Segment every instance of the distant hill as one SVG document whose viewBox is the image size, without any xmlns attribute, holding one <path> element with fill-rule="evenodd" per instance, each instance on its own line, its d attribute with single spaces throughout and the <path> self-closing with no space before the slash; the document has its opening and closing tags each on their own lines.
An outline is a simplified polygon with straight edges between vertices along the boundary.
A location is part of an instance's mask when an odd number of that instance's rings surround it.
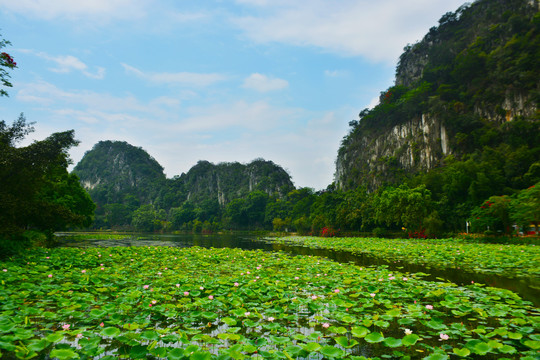
<svg viewBox="0 0 540 360">
<path fill-rule="evenodd" d="M 214 164 L 207 161 L 200 161 L 189 170 L 187 174 L 182 174 L 178 180 L 182 183 L 187 192 L 186 200 L 196 203 L 200 203 L 207 199 L 217 199 L 220 206 L 224 206 L 232 200 L 245 197 L 251 192 L 258 190 L 281 199 L 295 188 L 288 173 L 284 169 L 270 161 L 262 159 L 257 159 L 248 164 L 242 164 L 237 162 Z"/>
<path fill-rule="evenodd" d="M 540 156 L 539 117 L 540 87 L 540 25 L 539 4 L 537 0 L 477 0 L 441 17 L 438 27 L 433 27 L 420 42 L 406 47 L 397 67 L 395 85 L 381 93 L 379 106 L 361 111 L 359 120 L 350 122 L 350 133 L 343 139 L 336 162 L 335 184 L 338 189 L 346 190 L 364 186 L 371 192 L 382 186 L 401 183 L 405 180 L 437 168 L 444 167 L 453 162 L 473 159 L 478 164 L 488 161 L 487 156 L 499 158 L 499 163 L 484 164 L 486 169 L 475 169 L 471 174 L 496 170 L 503 179 L 489 179 L 497 187 L 492 189 L 496 193 L 508 192 L 505 188 L 520 189 L 534 183 L 533 178 L 527 180 L 523 178 Z"/>
<path fill-rule="evenodd" d="M 187 172 L 171 179 L 166 179 L 162 166 L 143 149 L 124 142 L 114 141 L 101 141 L 87 152 L 73 170 L 79 177 L 82 184 L 97 205 L 96 227 L 126 226 L 131 224 L 133 213 L 142 206 L 149 205 L 167 213 L 173 208 L 180 208 L 185 202 L 202 212 L 209 212 L 218 215 L 233 199 L 246 199 L 251 192 L 260 191 L 276 199 L 282 198 L 295 188 L 288 173 L 282 168 L 271 161 L 257 159 L 248 164 L 242 164 L 237 162 L 214 164 L 207 161 L 200 161 Z"/>
<path fill-rule="evenodd" d="M 137 203 L 152 203 L 156 194 L 155 184 L 163 185 L 165 181 L 165 175 L 163 171 L 163 167 L 142 148 L 131 145 L 126 142 L 114 141 L 100 141 L 91 150 L 87 152 L 73 170 L 79 177 L 82 184 L 87 190 L 94 201 L 100 205 L 123 202 L 130 195 L 135 196 Z"/>
</svg>

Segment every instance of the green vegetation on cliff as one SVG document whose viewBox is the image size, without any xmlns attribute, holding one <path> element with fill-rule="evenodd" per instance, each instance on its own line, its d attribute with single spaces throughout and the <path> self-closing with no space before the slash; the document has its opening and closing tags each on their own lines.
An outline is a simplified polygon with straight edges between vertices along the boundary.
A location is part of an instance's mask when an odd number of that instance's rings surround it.
<svg viewBox="0 0 540 360">
<path fill-rule="evenodd" d="M 407 183 L 412 189 L 422 186 L 429 190 L 433 208 L 437 210 L 435 221 L 443 221 L 446 230 L 459 229 L 474 209 L 492 196 L 512 196 L 540 181 L 540 114 L 538 108 L 540 100 L 540 19 L 538 1 L 516 0 L 478 0 L 442 17 L 438 26 L 432 28 L 422 41 L 406 47 L 396 69 L 396 85 L 381 93 L 379 106 L 361 111 L 359 121 L 351 121 L 351 131 L 342 141 L 337 160 L 336 184 L 339 189 L 352 191 L 364 185 L 370 193 L 385 192 L 384 187 Z"/>
</svg>

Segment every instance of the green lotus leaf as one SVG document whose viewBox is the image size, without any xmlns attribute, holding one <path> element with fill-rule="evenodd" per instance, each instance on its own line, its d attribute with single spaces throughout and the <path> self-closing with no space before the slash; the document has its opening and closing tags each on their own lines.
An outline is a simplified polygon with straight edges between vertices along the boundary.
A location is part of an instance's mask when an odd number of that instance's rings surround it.
<svg viewBox="0 0 540 360">
<path fill-rule="evenodd" d="M 166 358 L 167 356 L 167 348 L 163 347 L 156 347 L 152 349 L 151 350 L 150 352 L 153 356 L 161 358 Z"/>
<path fill-rule="evenodd" d="M 346 328 L 345 327 L 341 327 L 331 326 L 328 330 L 333 333 L 340 334 L 346 334 L 348 332 Z"/>
<path fill-rule="evenodd" d="M 26 347 L 30 350 L 35 352 L 39 352 L 45 349 L 49 344 L 49 343 L 47 340 L 43 339 L 38 339 L 40 340 L 34 339 L 36 340 L 32 340 Z"/>
<path fill-rule="evenodd" d="M 235 319 L 228 317 L 224 317 L 226 318 L 222 318 L 221 321 L 226 324 L 230 326 L 233 326 L 237 324 L 237 321 Z"/>
<path fill-rule="evenodd" d="M 322 346 L 319 344 L 314 342 L 310 342 L 303 345 L 303 349 L 306 351 L 311 352 L 316 352 L 320 350 Z"/>
<path fill-rule="evenodd" d="M 245 344 L 242 349 L 244 352 L 249 353 L 255 353 L 253 352 L 257 351 L 258 347 L 255 346 L 251 344 Z"/>
<path fill-rule="evenodd" d="M 369 331 L 366 327 L 360 326 L 356 326 L 351 329 L 351 334 L 356 337 L 361 338 L 366 336 L 369 332 Z"/>
<path fill-rule="evenodd" d="M 337 342 L 336 343 L 343 347 L 347 348 L 351 348 L 358 344 L 358 341 L 351 339 L 350 340 L 346 337 L 344 336 L 340 336 L 340 337 L 333 339 Z"/>
<path fill-rule="evenodd" d="M 50 353 L 50 357 L 53 358 L 57 358 L 60 360 L 78 359 L 79 358 L 79 354 L 78 354 L 74 351 L 71 349 L 53 349 Z"/>
<path fill-rule="evenodd" d="M 208 352 L 204 351 L 194 351 L 189 358 L 191 360 L 210 360 L 212 359 L 212 355 Z"/>
<path fill-rule="evenodd" d="M 278 344 L 285 344 L 290 342 L 292 340 L 288 337 L 283 337 L 271 335 L 270 334 L 269 338 L 273 343 Z"/>
<path fill-rule="evenodd" d="M 447 355 L 444 353 L 437 352 L 429 355 L 423 358 L 423 360 L 444 360 L 448 359 L 448 355 Z"/>
<path fill-rule="evenodd" d="M 106 336 L 111 337 L 113 338 L 117 336 L 121 333 L 120 329 L 119 329 L 115 327 L 106 327 L 108 328 L 103 328 L 100 333 L 102 336 Z"/>
<path fill-rule="evenodd" d="M 130 358 L 135 359 L 141 359 L 146 358 L 147 354 L 147 348 L 146 346 L 138 345 L 132 347 L 129 353 Z"/>
<path fill-rule="evenodd" d="M 46 340 L 51 343 L 55 343 L 58 342 L 64 338 L 64 334 L 59 332 L 55 332 L 50 334 L 45 337 Z"/>
<path fill-rule="evenodd" d="M 436 320 L 431 320 L 427 322 L 426 325 L 427 326 L 435 330 L 443 330 L 447 328 L 447 327 L 442 321 Z"/>
<path fill-rule="evenodd" d="M 181 348 L 173 348 L 168 351 L 167 358 L 170 360 L 179 360 L 184 359 L 184 350 Z"/>
<path fill-rule="evenodd" d="M 12 342 L 7 342 L 0 340 L 0 349 L 3 349 L 7 351 L 15 351 L 16 347 Z"/>
<path fill-rule="evenodd" d="M 458 356 L 463 357 L 467 357 L 471 353 L 469 349 L 465 348 L 453 348 L 453 353 L 457 355 Z"/>
<path fill-rule="evenodd" d="M 402 344 L 406 346 L 411 346 L 416 344 L 416 343 L 420 338 L 418 335 L 414 334 L 410 334 L 405 336 L 400 340 L 402 340 Z"/>
<path fill-rule="evenodd" d="M 371 343 L 378 343 L 383 341 L 384 340 L 384 336 L 381 333 L 377 332 L 372 332 L 363 338 L 368 342 Z"/>
<path fill-rule="evenodd" d="M 100 309 L 93 309 L 89 312 L 88 316 L 95 319 L 101 319 L 106 317 L 107 315 L 107 311 Z"/>
<path fill-rule="evenodd" d="M 320 353 L 331 358 L 342 358 L 345 353 L 343 350 L 330 345 L 326 345 L 321 348 Z"/>
<path fill-rule="evenodd" d="M 152 341 L 159 339 L 159 334 L 155 331 L 149 330 L 143 331 L 140 337 L 145 340 Z"/>
<path fill-rule="evenodd" d="M 517 352 L 516 348 L 512 346 L 506 344 L 504 345 L 498 349 L 499 352 L 507 354 L 513 354 Z"/>
<path fill-rule="evenodd" d="M 534 350 L 536 350 L 540 349 L 540 341 L 534 340 L 525 340 L 521 342 L 526 346 Z"/>
<path fill-rule="evenodd" d="M 479 342 L 477 343 L 476 343 L 471 351 L 476 354 L 481 355 L 485 355 L 492 350 L 491 346 L 484 342 Z"/>
<path fill-rule="evenodd" d="M 400 339 L 396 339 L 392 337 L 387 337 L 389 338 L 385 338 L 383 342 L 385 345 L 385 346 L 393 348 L 398 347 L 402 345 L 402 340 Z"/>
<path fill-rule="evenodd" d="M 289 354 L 294 356 L 298 356 L 303 350 L 300 346 L 296 345 L 290 345 L 286 347 L 284 351 L 285 351 Z"/>
<path fill-rule="evenodd" d="M 218 316 L 218 314 L 214 312 L 203 312 L 202 315 L 205 319 L 210 320 L 215 320 Z"/>
</svg>

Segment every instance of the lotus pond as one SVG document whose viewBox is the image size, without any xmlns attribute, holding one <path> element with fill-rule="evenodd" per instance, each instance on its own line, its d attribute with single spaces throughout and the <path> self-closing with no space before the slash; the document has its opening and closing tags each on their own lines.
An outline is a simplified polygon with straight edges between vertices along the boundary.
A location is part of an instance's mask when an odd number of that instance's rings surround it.
<svg viewBox="0 0 540 360">
<path fill-rule="evenodd" d="M 399 273 L 382 266 L 365 268 L 310 256 L 293 256 L 278 252 L 250 251 L 226 248 L 221 249 L 157 247 L 81 248 L 34 249 L 23 256 L 1 264 L 0 279 L 0 347 L 3 358 L 108 359 L 116 358 L 143 359 L 349 359 L 382 358 L 441 359 L 472 356 L 484 359 L 535 359 L 540 345 L 539 310 L 510 291 L 475 284 L 459 286 L 449 282 L 424 281 L 422 273 Z"/>
<path fill-rule="evenodd" d="M 355 254 L 367 254 L 388 259 L 397 259 L 406 261 L 406 263 L 427 265 L 439 268 L 456 268 L 481 273 L 503 275 L 511 277 L 529 277 L 538 278 L 540 274 L 540 246 L 530 245 L 502 244 L 490 244 L 466 241 L 454 238 L 437 240 L 433 239 L 425 240 L 403 239 L 355 238 L 295 237 L 291 236 L 272 240 L 280 243 L 304 246 L 311 248 L 320 248 L 346 251 Z"/>
</svg>

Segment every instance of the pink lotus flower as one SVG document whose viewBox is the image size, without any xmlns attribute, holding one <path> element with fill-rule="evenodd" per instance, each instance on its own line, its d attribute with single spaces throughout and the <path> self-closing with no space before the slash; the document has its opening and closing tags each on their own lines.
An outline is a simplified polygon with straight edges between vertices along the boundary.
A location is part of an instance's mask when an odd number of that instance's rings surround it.
<svg viewBox="0 0 540 360">
<path fill-rule="evenodd" d="M 440 341 L 444 340 L 448 340 L 449 339 L 449 335 L 442 333 L 440 335 Z"/>
<path fill-rule="evenodd" d="M 268 321 L 272 322 L 276 319 L 273 317 L 268 317 L 268 319 L 267 317 Z"/>
<path fill-rule="evenodd" d="M 178 288 L 179 286 L 180 288 L 180 284 L 179 284 L 174 285 Z"/>
<path fill-rule="evenodd" d="M 247 317 L 250 316 L 251 313 L 250 312 L 246 312 L 243 314 Z"/>
<path fill-rule="evenodd" d="M 82 333 L 80 333 L 76 335 L 76 338 L 79 339 L 83 337 Z"/>
<path fill-rule="evenodd" d="M 408 281 L 408 278 L 407 277 L 403 277 L 403 281 Z"/>
<path fill-rule="evenodd" d="M 331 325 L 328 323 L 323 323 L 322 326 L 323 328 L 327 328 Z"/>
<path fill-rule="evenodd" d="M 213 300 L 214 299 L 213 295 L 209 295 L 208 298 L 208 299 Z"/>
<path fill-rule="evenodd" d="M 4 273 L 5 272 L 9 271 L 7 269 L 3 269 Z"/>
<path fill-rule="evenodd" d="M 298 280 L 300 278 L 297 276 L 293 279 Z"/>
<path fill-rule="evenodd" d="M 237 283 L 236 281 L 234 284 L 235 287 L 238 287 L 239 285 L 238 281 Z"/>
<path fill-rule="evenodd" d="M 54 276 L 51 274 L 49 274 L 48 277 L 51 278 Z"/>
<path fill-rule="evenodd" d="M 86 270 L 85 270 L 80 271 L 84 274 L 85 272 L 86 274 Z"/>
<path fill-rule="evenodd" d="M 152 304 L 156 304 L 158 302 L 156 300 L 152 300 L 151 302 Z"/>
<path fill-rule="evenodd" d="M 99 325 L 100 327 L 104 327 L 104 323 L 102 321 Z"/>
<path fill-rule="evenodd" d="M 339 289 L 335 289 L 334 292 L 335 294 L 336 292 L 336 294 L 340 292 L 340 290 Z"/>
<path fill-rule="evenodd" d="M 144 284 L 143 289 L 148 289 L 149 287 L 149 285 L 145 285 Z"/>
<path fill-rule="evenodd" d="M 371 298 L 372 297 L 375 297 L 377 295 L 374 293 L 370 293 Z"/>
<path fill-rule="evenodd" d="M 432 310 L 433 308 L 433 306 L 431 305 L 426 305 L 425 308 L 429 310 Z"/>
<path fill-rule="evenodd" d="M 312 295 L 311 298 L 312 300 L 316 300 L 317 298 L 317 296 L 316 295 Z"/>
<path fill-rule="evenodd" d="M 200 290 L 204 290 L 204 287 L 200 286 L 199 290 L 200 288 Z"/>
<path fill-rule="evenodd" d="M 184 294 L 184 296 L 189 296 L 189 292 L 185 291 Z"/>
<path fill-rule="evenodd" d="M 63 330 L 69 330 L 70 326 L 70 324 L 65 324 L 62 326 Z"/>
</svg>

